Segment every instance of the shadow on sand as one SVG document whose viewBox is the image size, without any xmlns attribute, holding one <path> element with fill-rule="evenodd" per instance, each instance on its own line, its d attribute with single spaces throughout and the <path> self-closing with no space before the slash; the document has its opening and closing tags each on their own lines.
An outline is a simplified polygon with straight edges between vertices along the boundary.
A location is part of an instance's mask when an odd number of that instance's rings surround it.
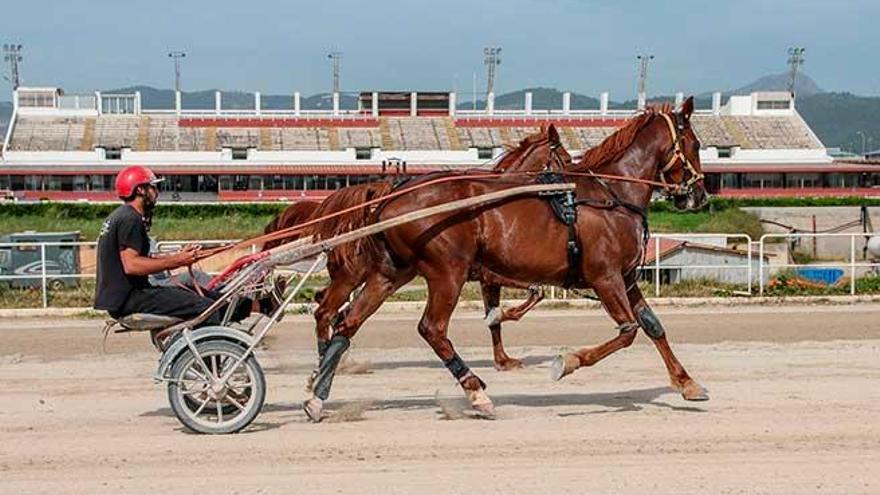
<svg viewBox="0 0 880 495">
<path fill-rule="evenodd" d="M 668 387 L 655 387 L 613 392 L 576 394 L 542 394 L 538 395 L 520 394 L 492 395 L 496 407 L 513 406 L 520 407 L 547 408 L 569 406 L 598 406 L 606 408 L 602 410 L 576 411 L 557 413 L 558 417 L 583 416 L 598 414 L 620 413 L 640 411 L 646 407 L 660 407 L 675 411 L 694 413 L 707 412 L 700 407 L 675 405 L 658 399 L 666 395 L 679 395 L 676 391 Z M 397 399 L 371 400 L 365 409 L 370 411 L 397 410 L 413 411 L 420 410 L 437 410 L 439 406 L 436 396 L 415 396 Z M 250 433 L 275 429 L 290 423 L 301 423 L 306 421 L 300 403 L 267 403 L 261 412 L 297 413 L 276 422 L 256 422 L 245 430 Z M 329 401 L 324 408 L 331 413 L 364 401 L 340 401 Z M 165 407 L 142 413 L 140 417 L 174 417 L 170 408 Z M 467 406 L 462 398 L 463 407 Z"/>
</svg>

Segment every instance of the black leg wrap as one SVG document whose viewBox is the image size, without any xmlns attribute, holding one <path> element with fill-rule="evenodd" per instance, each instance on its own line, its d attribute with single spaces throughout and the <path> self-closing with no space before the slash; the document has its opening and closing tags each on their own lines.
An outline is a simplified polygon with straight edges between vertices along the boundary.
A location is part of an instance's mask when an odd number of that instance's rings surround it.
<svg viewBox="0 0 880 495">
<path fill-rule="evenodd" d="M 650 307 L 645 306 L 639 310 L 637 314 L 637 320 L 639 324 L 648 336 L 652 338 L 662 338 L 665 334 L 665 330 L 659 319 Z"/>
<path fill-rule="evenodd" d="M 486 385 L 482 380 L 471 372 L 469 368 L 456 352 L 451 359 L 443 362 L 445 366 L 456 379 L 461 384 L 470 377 L 476 377 L 480 383 L 481 388 L 485 389 Z"/>
<path fill-rule="evenodd" d="M 331 342 L 327 340 L 317 340 L 317 350 L 319 359 L 319 363 L 324 357 Z"/>
<path fill-rule="evenodd" d="M 350 347 L 350 339 L 342 335 L 335 335 L 329 342 L 325 354 L 321 360 L 319 369 L 313 385 L 314 395 L 322 400 L 326 400 L 329 396 L 331 386 L 340 360 L 345 351 Z"/>
</svg>

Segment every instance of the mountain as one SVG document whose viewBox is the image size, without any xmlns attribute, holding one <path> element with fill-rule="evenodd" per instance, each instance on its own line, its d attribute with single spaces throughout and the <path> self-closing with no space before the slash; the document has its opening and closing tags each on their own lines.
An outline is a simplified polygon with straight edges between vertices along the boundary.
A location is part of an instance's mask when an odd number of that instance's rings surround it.
<svg viewBox="0 0 880 495">
<path fill-rule="evenodd" d="M 746 95 L 756 91 L 788 91 L 790 76 L 789 72 L 764 76 L 752 82 L 733 91 L 732 94 L 742 95 Z M 803 72 L 799 72 L 795 80 L 795 94 L 802 98 L 824 92 L 813 79 Z"/>
<path fill-rule="evenodd" d="M 828 147 L 837 147 L 858 153 L 862 152 L 862 139 L 858 132 L 865 134 L 865 151 L 880 149 L 880 97 L 857 96 L 850 93 L 833 93 L 821 93 L 797 98 L 796 105 L 798 111 L 824 144 Z"/>
</svg>

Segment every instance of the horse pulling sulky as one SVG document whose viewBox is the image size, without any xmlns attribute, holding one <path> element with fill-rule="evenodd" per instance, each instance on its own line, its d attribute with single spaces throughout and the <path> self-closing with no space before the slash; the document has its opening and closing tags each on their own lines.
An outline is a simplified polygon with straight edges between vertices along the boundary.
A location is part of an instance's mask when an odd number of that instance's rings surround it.
<svg viewBox="0 0 880 495">
<path fill-rule="evenodd" d="M 234 266 L 212 282 L 223 295 L 195 319 L 184 321 L 161 316 L 137 314 L 121 319 L 118 323 L 128 330 L 149 330 L 157 347 L 163 352 L 155 379 L 166 384 L 169 402 L 173 411 L 182 424 L 195 432 L 219 434 L 239 432 L 253 421 L 263 406 L 266 390 L 265 375 L 253 352 L 296 296 L 309 276 L 324 267 L 327 258 L 324 253 L 341 245 L 371 236 L 400 225 L 453 211 L 462 211 L 519 196 L 567 190 L 574 186 L 566 184 L 534 184 L 513 187 L 487 194 L 457 200 L 423 209 L 353 230 L 330 239 L 316 240 L 305 238 L 239 259 Z M 230 311 L 223 308 L 233 308 L 237 300 L 265 290 L 269 277 L 277 267 L 298 266 L 295 282 L 271 316 L 245 330 L 230 326 Z M 225 311 L 221 325 L 202 327 L 202 323 L 217 311 Z"/>
<path fill-rule="evenodd" d="M 699 143 L 689 124 L 694 101 L 688 98 L 679 112 L 647 111 L 575 162 L 560 158 L 558 141 L 545 143 L 555 161 L 544 160 L 541 168 L 494 170 L 490 172 L 436 174 L 393 185 L 389 183 L 364 191 L 340 191 L 331 211 L 322 207 L 314 212 L 317 217 L 256 239 L 266 242 L 302 236 L 291 242 L 239 260 L 212 282 L 223 296 L 200 316 L 190 321 L 156 323 L 153 340 L 163 351 L 156 379 L 166 383 L 172 410 L 186 427 L 202 433 L 233 433 L 247 426 L 258 414 L 265 399 L 265 377 L 253 352 L 311 274 L 322 267 L 329 252 L 331 281 L 319 303 L 327 306 L 317 322 L 319 364 L 310 387 L 314 395 L 303 405 L 311 420 L 320 422 L 340 358 L 364 321 L 395 291 L 418 275 L 427 279 L 428 299 L 418 330 L 463 389 L 475 411 L 491 415 L 494 408 L 483 381 L 468 368 L 447 337 L 447 327 L 465 281 L 478 280 L 482 285 L 488 312 L 497 294 L 486 295 L 486 287 L 548 285 L 593 289 L 617 325 L 618 336 L 603 344 L 558 357 L 550 368 L 556 380 L 630 345 L 641 327 L 659 350 L 673 386 L 688 400 L 707 400 L 706 391 L 689 376 L 670 348 L 662 325 L 635 285 L 647 238 L 646 208 L 655 189 L 663 189 L 680 209 L 699 208 L 706 200 L 699 158 Z M 200 327 L 210 314 L 250 292 L 261 290 L 276 267 L 306 262 L 296 282 L 267 321 L 246 331 L 226 326 Z M 345 311 L 339 306 L 359 286 L 363 286 Z M 334 261 L 347 268 L 347 276 L 334 276 Z M 532 152 L 521 154 L 520 166 Z"/>
</svg>

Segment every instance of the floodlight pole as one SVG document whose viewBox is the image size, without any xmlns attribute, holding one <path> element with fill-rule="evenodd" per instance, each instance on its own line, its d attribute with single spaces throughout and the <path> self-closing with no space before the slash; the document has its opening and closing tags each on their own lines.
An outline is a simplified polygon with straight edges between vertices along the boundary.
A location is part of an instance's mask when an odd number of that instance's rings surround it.
<svg viewBox="0 0 880 495">
<path fill-rule="evenodd" d="M 168 56 L 174 60 L 175 80 L 175 92 L 181 92 L 181 82 L 180 59 L 181 59 L 186 57 L 186 53 L 182 51 L 172 51 L 168 53 Z"/>
<path fill-rule="evenodd" d="M 331 61 L 332 87 L 332 93 L 338 93 L 340 90 L 340 78 L 341 74 L 342 52 L 332 52 L 327 56 Z"/>
<path fill-rule="evenodd" d="M 788 58 L 787 62 L 790 68 L 789 91 L 793 99 L 795 96 L 795 86 L 797 75 L 801 65 L 804 63 L 804 58 L 805 48 L 799 47 L 793 47 L 788 49 L 789 58 Z"/>
<path fill-rule="evenodd" d="M 638 86 L 638 94 L 646 94 L 646 89 L 648 73 L 648 65 L 649 61 L 654 59 L 654 55 L 644 54 L 638 54 L 637 57 L 640 66 Z"/>
<path fill-rule="evenodd" d="M 4 61 L 8 62 L 10 74 L 7 78 L 11 83 L 14 91 L 20 86 L 21 81 L 19 64 L 23 59 L 21 53 L 23 46 L 20 44 L 4 44 L 3 47 L 4 57 Z"/>
<path fill-rule="evenodd" d="M 496 68 L 501 62 L 500 55 L 501 47 L 486 47 L 484 50 L 484 63 L 487 67 L 487 89 L 486 93 L 488 98 L 489 94 L 494 93 L 494 89 L 496 73 Z"/>
</svg>

